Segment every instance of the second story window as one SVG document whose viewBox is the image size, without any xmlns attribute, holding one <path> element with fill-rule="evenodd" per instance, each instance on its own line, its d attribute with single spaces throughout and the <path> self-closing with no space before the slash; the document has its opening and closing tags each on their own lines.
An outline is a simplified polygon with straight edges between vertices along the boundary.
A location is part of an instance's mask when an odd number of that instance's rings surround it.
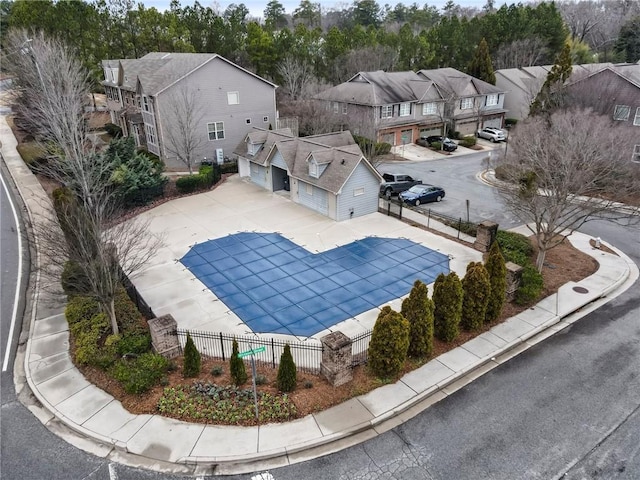
<svg viewBox="0 0 640 480">
<path fill-rule="evenodd" d="M 400 104 L 399 115 L 402 116 L 406 116 L 410 115 L 411 111 L 411 104 L 409 103 L 402 103 Z"/>
<path fill-rule="evenodd" d="M 385 105 L 381 107 L 381 118 L 391 118 L 393 115 L 393 106 L 391 105 Z"/>
<path fill-rule="evenodd" d="M 635 126 L 640 126 L 640 107 L 637 107 L 636 110 L 634 119 L 633 124 Z"/>
<path fill-rule="evenodd" d="M 474 100 L 473 97 L 462 98 L 460 105 L 460 109 L 463 110 L 472 109 L 474 104 Z"/>
<path fill-rule="evenodd" d="M 228 101 L 228 105 L 235 105 L 239 104 L 239 92 L 235 91 L 233 92 L 229 92 L 227 93 Z"/>
<path fill-rule="evenodd" d="M 347 105 L 345 102 L 342 106 L 342 114 L 347 114 Z"/>
<path fill-rule="evenodd" d="M 613 118 L 614 120 L 625 121 L 629 119 L 630 111 L 630 106 L 622 105 L 616 105 L 615 108 Z"/>
<path fill-rule="evenodd" d="M 210 141 L 223 139 L 225 138 L 224 129 L 224 122 L 213 122 L 207 124 L 208 136 Z"/>
<path fill-rule="evenodd" d="M 149 112 L 150 110 L 149 100 L 147 96 L 142 96 L 142 100 L 143 106 L 144 111 Z"/>
<path fill-rule="evenodd" d="M 428 103 L 423 104 L 422 109 L 422 114 L 425 115 L 433 115 L 437 113 L 437 108 L 436 103 L 432 102 Z"/>
<path fill-rule="evenodd" d="M 333 102 L 333 112 L 335 113 L 339 113 L 340 104 L 337 102 Z"/>
<path fill-rule="evenodd" d="M 485 105 L 488 106 L 494 106 L 498 105 L 499 98 L 498 94 L 489 94 L 488 96 L 487 94 Z"/>
</svg>

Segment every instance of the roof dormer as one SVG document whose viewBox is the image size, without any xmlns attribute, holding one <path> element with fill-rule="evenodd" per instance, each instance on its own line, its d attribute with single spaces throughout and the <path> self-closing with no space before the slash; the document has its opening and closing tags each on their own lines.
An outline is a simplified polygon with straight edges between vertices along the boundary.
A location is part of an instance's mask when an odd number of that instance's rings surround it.
<svg viewBox="0 0 640 480">
<path fill-rule="evenodd" d="M 308 170 L 309 176 L 313 178 L 319 178 L 323 174 L 327 167 L 331 162 L 332 158 L 327 157 L 326 152 L 318 153 L 320 152 L 316 152 L 310 154 L 307 161 L 309 169 Z"/>
</svg>

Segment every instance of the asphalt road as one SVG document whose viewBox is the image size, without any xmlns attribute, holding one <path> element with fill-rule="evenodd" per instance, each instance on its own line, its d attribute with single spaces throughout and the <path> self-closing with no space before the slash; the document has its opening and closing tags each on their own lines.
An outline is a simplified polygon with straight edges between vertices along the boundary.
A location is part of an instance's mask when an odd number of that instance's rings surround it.
<svg viewBox="0 0 640 480">
<path fill-rule="evenodd" d="M 362 444 L 328 456 L 272 471 L 229 477 L 243 480 L 328 479 L 574 479 L 638 479 L 640 473 L 640 285 L 638 281 L 634 286 L 605 306 L 589 314 L 571 327 L 500 366 L 399 427 Z M 2 471 L 6 478 L 53 479 L 81 478 L 96 479 L 175 479 L 183 477 L 134 469 L 89 455 L 69 445 L 47 431 L 21 404 L 2 402 Z M 461 211 L 466 215 L 465 199 L 470 199 L 470 216 L 472 220 L 489 218 L 504 227 L 518 224 L 500 206 L 490 187 L 477 182 L 475 175 L 482 167 L 482 155 L 441 161 L 384 165 L 381 170 L 413 174 L 427 182 L 444 186 L 448 196 L 442 203 L 429 205 L 451 215 Z M 623 227 L 594 221 L 580 230 L 617 245 L 640 265 L 640 230 L 636 225 Z"/>
</svg>

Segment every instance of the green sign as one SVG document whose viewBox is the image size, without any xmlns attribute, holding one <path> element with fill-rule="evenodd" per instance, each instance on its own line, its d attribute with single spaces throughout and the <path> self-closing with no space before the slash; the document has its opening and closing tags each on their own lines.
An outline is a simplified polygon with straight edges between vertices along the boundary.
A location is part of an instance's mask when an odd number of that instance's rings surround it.
<svg viewBox="0 0 640 480">
<path fill-rule="evenodd" d="M 261 353 L 266 351 L 266 346 L 261 346 L 261 347 L 238 353 L 238 358 L 243 358 L 254 354 Z"/>
</svg>

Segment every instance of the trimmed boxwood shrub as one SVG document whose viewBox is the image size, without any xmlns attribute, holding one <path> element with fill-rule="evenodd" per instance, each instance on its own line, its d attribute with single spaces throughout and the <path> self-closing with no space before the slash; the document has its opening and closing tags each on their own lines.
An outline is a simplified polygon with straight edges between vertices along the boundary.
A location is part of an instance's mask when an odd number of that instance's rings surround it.
<svg viewBox="0 0 640 480">
<path fill-rule="evenodd" d="M 530 258 L 533 253 L 533 248 L 528 238 L 522 234 L 500 230 L 497 233 L 496 239 L 506 261 L 510 261 L 524 267 L 526 265 L 530 262 Z"/>
<path fill-rule="evenodd" d="M 238 343 L 234 337 L 232 349 L 232 354 L 230 358 L 230 373 L 232 381 L 234 385 L 239 386 L 244 384 L 247 380 L 247 375 L 244 363 L 241 358 L 238 357 L 239 350 L 238 347 Z"/>
<path fill-rule="evenodd" d="M 297 380 L 297 374 L 296 367 L 291 352 L 289 344 L 286 344 L 280 359 L 277 376 L 277 383 L 278 389 L 282 392 L 291 392 L 295 389 Z"/>
<path fill-rule="evenodd" d="M 114 138 L 118 138 L 122 137 L 122 128 L 117 125 L 112 123 L 108 123 L 104 125 L 104 129 L 110 136 Z"/>
<path fill-rule="evenodd" d="M 231 162 L 227 162 L 220 165 L 220 172 L 221 174 L 225 174 L 238 173 L 238 165 L 237 161 L 233 161 Z"/>
<path fill-rule="evenodd" d="M 389 306 L 385 306 L 381 311 L 376 321 L 369 346 L 368 353 L 368 362 L 371 372 L 376 376 L 380 378 L 393 378 L 397 376 L 405 362 L 409 345 L 410 326 L 408 321 L 399 313 L 392 310 Z"/>
<path fill-rule="evenodd" d="M 515 302 L 520 305 L 527 305 L 538 299 L 544 287 L 543 277 L 532 263 L 530 263 L 523 267 L 523 268 L 520 286 L 516 292 L 515 297 Z"/>
<path fill-rule="evenodd" d="M 106 353 L 101 351 L 99 343 L 101 338 L 106 335 L 110 328 L 110 323 L 106 313 L 99 313 L 87 319 L 85 319 L 74 324 L 75 359 L 78 364 L 87 365 L 96 365 L 98 360 L 103 361 L 102 357 Z M 108 352 L 112 358 L 115 348 L 113 351 Z"/>
<path fill-rule="evenodd" d="M 401 315 L 408 320 L 410 327 L 410 341 L 408 351 L 408 356 L 416 358 L 427 358 L 431 355 L 433 348 L 433 303 L 428 296 L 428 290 L 426 285 L 419 280 L 416 280 L 408 297 L 402 302 Z"/>
<path fill-rule="evenodd" d="M 98 302 L 94 298 L 83 296 L 75 296 L 70 298 L 65 309 L 65 316 L 69 325 L 71 332 L 74 333 L 74 329 L 78 328 L 78 325 L 89 320 L 94 316 L 100 312 L 100 307 Z"/>
<path fill-rule="evenodd" d="M 491 287 L 489 275 L 483 264 L 479 262 L 472 262 L 468 265 L 465 277 L 462 279 L 463 299 L 461 324 L 464 329 L 470 331 L 480 330 L 485 320 L 487 305 L 490 297 Z"/>
<path fill-rule="evenodd" d="M 115 365 L 111 371 L 114 378 L 120 382 L 127 393 L 136 394 L 140 394 L 147 391 L 157 384 L 169 369 L 170 364 L 169 360 L 162 356 L 154 353 L 145 353 L 132 360 L 121 360 Z"/>
<path fill-rule="evenodd" d="M 464 136 L 459 142 L 459 145 L 463 147 L 469 148 L 475 146 L 477 143 L 477 139 L 475 136 L 471 135 L 466 135 L 468 136 Z"/>
<path fill-rule="evenodd" d="M 201 184 L 201 180 L 199 175 L 189 175 L 180 177 L 176 181 L 176 186 L 177 190 L 181 193 L 191 193 L 197 190 Z"/>
<path fill-rule="evenodd" d="M 462 312 L 463 292 L 461 282 L 456 273 L 452 271 L 447 275 L 441 274 L 437 277 L 434 287 L 433 299 L 434 305 L 434 333 L 436 337 L 445 342 L 452 342 L 458 335 Z"/>
<path fill-rule="evenodd" d="M 184 349 L 184 357 L 183 376 L 186 378 L 195 377 L 199 375 L 201 368 L 201 356 L 194 343 L 189 333 L 187 333 L 186 343 Z"/>
</svg>

